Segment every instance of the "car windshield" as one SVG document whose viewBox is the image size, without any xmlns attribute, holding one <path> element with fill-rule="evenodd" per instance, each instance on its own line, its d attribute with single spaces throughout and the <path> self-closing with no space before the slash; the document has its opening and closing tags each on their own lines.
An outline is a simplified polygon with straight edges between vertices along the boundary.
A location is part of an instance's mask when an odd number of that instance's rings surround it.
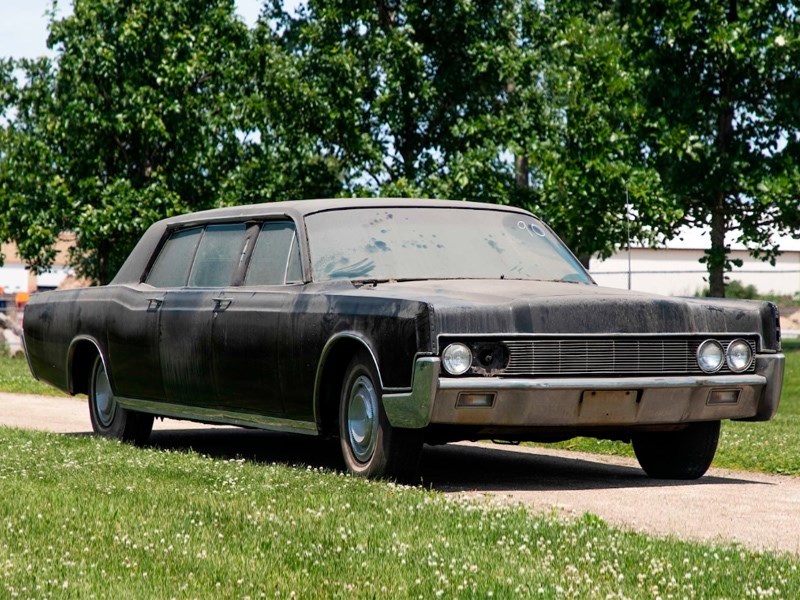
<svg viewBox="0 0 800 600">
<path fill-rule="evenodd" d="M 548 228 L 538 220 L 526 215 L 507 211 L 464 208 L 379 207 L 335 210 L 308 215 L 306 222 L 314 281 L 340 280 L 378 280 L 449 279 L 457 278 L 549 280 L 591 283 L 591 279 L 576 259 Z"/>
</svg>

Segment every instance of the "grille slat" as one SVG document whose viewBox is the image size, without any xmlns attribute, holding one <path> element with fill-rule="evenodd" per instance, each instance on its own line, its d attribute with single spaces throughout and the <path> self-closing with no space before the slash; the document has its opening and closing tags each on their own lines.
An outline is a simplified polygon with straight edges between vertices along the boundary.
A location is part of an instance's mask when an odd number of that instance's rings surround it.
<svg viewBox="0 0 800 600">
<path fill-rule="evenodd" d="M 502 375 L 576 375 L 609 374 L 629 375 L 640 374 L 703 374 L 696 361 L 697 347 L 708 337 L 694 339 L 661 340 L 650 338 L 614 339 L 602 338 L 578 339 L 548 339 L 506 340 L 502 342 L 509 349 L 509 363 Z M 725 348 L 733 340 L 741 336 L 715 337 Z M 755 354 L 755 341 L 747 339 L 752 349 Z M 730 373 L 726 365 L 717 373 Z M 755 366 L 753 362 L 747 372 L 754 372 Z"/>
</svg>

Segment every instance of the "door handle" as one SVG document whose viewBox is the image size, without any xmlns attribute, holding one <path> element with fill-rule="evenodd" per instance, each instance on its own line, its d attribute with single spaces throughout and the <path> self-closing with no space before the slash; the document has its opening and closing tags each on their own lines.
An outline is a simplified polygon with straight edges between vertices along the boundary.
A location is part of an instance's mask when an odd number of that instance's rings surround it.
<svg viewBox="0 0 800 600">
<path fill-rule="evenodd" d="M 163 298 L 148 298 L 148 302 L 147 311 L 155 311 L 159 309 L 163 303 Z"/>
<path fill-rule="evenodd" d="M 230 306 L 232 302 L 232 298 L 214 298 L 214 312 L 220 312 L 226 310 Z"/>
</svg>

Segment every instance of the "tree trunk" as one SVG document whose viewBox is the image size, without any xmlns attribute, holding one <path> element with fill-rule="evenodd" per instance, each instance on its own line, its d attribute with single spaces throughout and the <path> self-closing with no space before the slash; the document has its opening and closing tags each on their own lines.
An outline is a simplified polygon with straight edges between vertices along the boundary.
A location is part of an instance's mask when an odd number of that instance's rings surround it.
<svg viewBox="0 0 800 600">
<path fill-rule="evenodd" d="M 706 252 L 709 277 L 709 296 L 714 297 L 725 297 L 725 273 L 729 251 L 725 244 L 725 238 L 729 225 L 725 198 L 734 194 L 733 190 L 718 189 L 711 206 L 711 248 Z M 733 84 L 733 74 L 730 65 L 726 64 L 720 69 L 719 80 L 719 111 L 717 121 L 716 145 L 721 164 L 727 170 L 730 159 L 734 117 Z M 737 0 L 730 0 L 726 19 L 731 23 L 738 20 Z M 729 178 L 719 178 L 727 184 Z"/>
<path fill-rule="evenodd" d="M 97 262 L 97 278 L 95 283 L 99 285 L 106 285 L 110 282 L 109 267 L 109 262 L 110 246 L 108 240 L 101 240 L 98 244 L 96 252 Z"/>
<path fill-rule="evenodd" d="M 515 157 L 515 187 L 519 190 L 526 190 L 530 187 L 529 178 L 529 160 L 527 155 L 523 154 Z"/>
<path fill-rule="evenodd" d="M 715 201 L 711 219 L 711 247 L 707 254 L 707 266 L 709 274 L 709 297 L 725 297 L 725 283 L 724 279 L 726 258 L 728 251 L 725 245 L 725 234 L 727 230 L 727 221 L 725 213 L 725 201 L 723 192 L 719 192 Z"/>
</svg>

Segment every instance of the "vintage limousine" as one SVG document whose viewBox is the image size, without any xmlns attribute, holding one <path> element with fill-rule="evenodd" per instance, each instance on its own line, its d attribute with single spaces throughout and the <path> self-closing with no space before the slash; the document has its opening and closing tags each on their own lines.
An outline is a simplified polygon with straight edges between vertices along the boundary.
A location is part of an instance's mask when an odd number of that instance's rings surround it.
<svg viewBox="0 0 800 600">
<path fill-rule="evenodd" d="M 440 200 L 356 199 L 286 202 L 218 209 L 166 219 L 151 225 L 109 286 L 34 294 L 24 314 L 24 340 L 33 376 L 72 394 L 87 394 L 92 428 L 97 434 L 142 444 L 148 439 L 154 417 L 168 417 L 339 438 L 347 470 L 363 476 L 411 479 L 417 471 L 423 444 L 472 439 L 557 441 L 582 436 L 630 441 L 644 471 L 656 478 L 700 478 L 716 452 L 721 419 L 769 420 L 778 408 L 784 368 L 777 308 L 768 302 L 669 298 L 599 287 L 552 231 L 529 212 L 512 207 Z"/>
</svg>

